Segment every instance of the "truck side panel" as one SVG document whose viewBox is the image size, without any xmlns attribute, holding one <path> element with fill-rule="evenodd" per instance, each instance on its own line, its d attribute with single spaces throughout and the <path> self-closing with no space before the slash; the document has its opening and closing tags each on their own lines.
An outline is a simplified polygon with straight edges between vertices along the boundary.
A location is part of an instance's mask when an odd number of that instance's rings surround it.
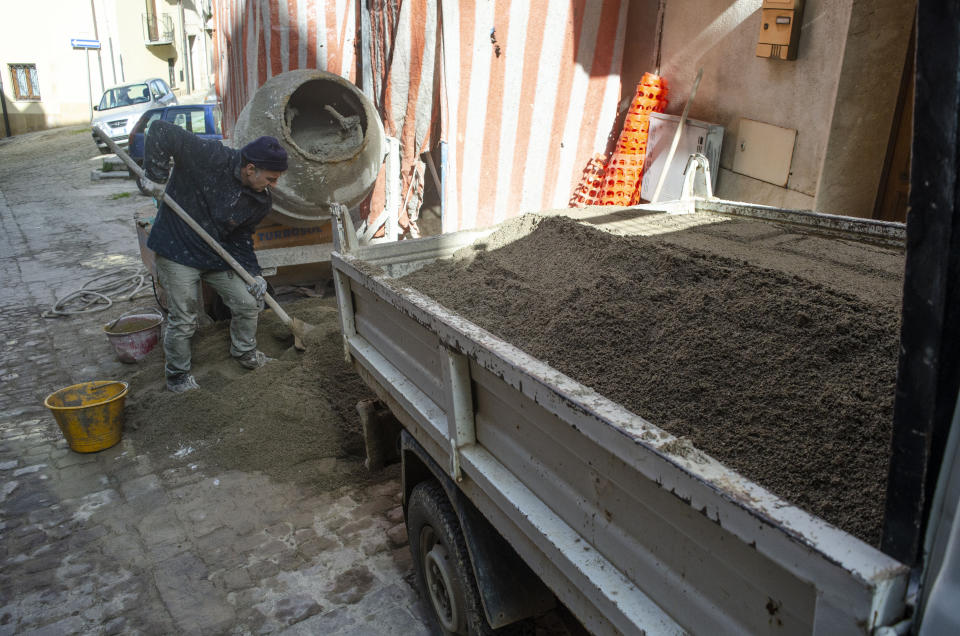
<svg viewBox="0 0 960 636">
<path fill-rule="evenodd" d="M 693 632 L 741 632 L 811 633 L 816 590 L 742 542 L 681 499 L 602 450 L 595 443 L 527 397 L 518 396 L 488 371 L 474 365 L 471 369 L 474 381 L 478 442 L 585 539 L 618 566 L 631 581 L 658 581 L 647 590 L 651 598 Z"/>
<path fill-rule="evenodd" d="M 357 331 L 379 352 L 387 358 L 392 359 L 402 356 L 407 366 L 404 370 L 405 375 L 432 401 L 442 408 L 444 397 L 442 385 L 443 377 L 439 356 L 440 346 L 439 340 L 436 336 L 410 320 L 385 320 L 379 319 L 384 313 L 392 310 L 384 302 L 363 288 L 353 288 Z"/>
<path fill-rule="evenodd" d="M 508 541 L 527 564 L 595 634 L 632 633 L 637 625 L 645 625 L 656 633 L 684 633 L 681 628 L 601 555 L 593 551 L 584 556 L 582 539 L 548 509 L 541 504 L 492 457 L 476 447 L 463 455 L 471 467 L 459 486 L 471 501 Z M 348 299 L 353 311 L 345 319 L 348 349 L 360 374 L 397 415 L 408 431 L 430 454 L 437 463 L 450 471 L 450 447 L 447 437 L 448 426 L 444 405 L 451 401 L 447 395 L 437 395 L 437 377 L 423 369 L 437 369 L 446 357 L 446 348 L 437 337 L 434 351 L 429 352 L 429 335 L 412 333 L 428 330 L 383 298 L 376 296 L 349 276 L 339 276 L 337 285 L 350 287 L 338 291 L 341 299 Z M 482 474 L 496 480 L 497 486 L 474 484 L 468 476 Z M 492 490 L 506 493 L 507 499 L 496 501 L 486 494 Z M 399 341 L 412 348 L 409 354 L 397 351 L 395 346 Z M 530 535 L 542 540 L 531 541 Z M 524 503 L 515 503 L 518 496 Z"/>
<path fill-rule="evenodd" d="M 389 269 L 394 260 L 408 268 L 419 245 L 392 244 L 389 255 L 372 246 L 358 249 L 363 257 L 333 253 L 348 357 L 397 414 L 408 430 L 526 562 L 589 629 L 599 633 L 681 630 L 768 633 L 867 633 L 902 616 L 907 568 L 866 544 L 782 500 L 696 450 L 685 451 L 674 437 L 394 280 L 371 262 Z M 455 235 L 443 236 L 445 245 L 460 242 Z M 464 414 L 464 386 L 472 412 Z"/>
</svg>

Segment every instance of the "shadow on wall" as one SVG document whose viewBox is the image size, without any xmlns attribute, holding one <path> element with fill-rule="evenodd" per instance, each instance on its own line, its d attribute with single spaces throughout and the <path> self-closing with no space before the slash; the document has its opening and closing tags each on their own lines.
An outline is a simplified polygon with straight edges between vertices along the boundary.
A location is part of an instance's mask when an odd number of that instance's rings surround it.
<svg viewBox="0 0 960 636">
<path fill-rule="evenodd" d="M 14 100 L 4 87 L 0 92 L 4 109 L 0 117 L 0 133 L 3 137 L 7 137 L 34 131 L 48 129 L 47 116 L 41 102 L 25 101 Z"/>
<path fill-rule="evenodd" d="M 12 136 L 13 132 L 10 120 L 10 101 L 8 96 L 2 86 L 0 84 L 0 108 L 0 117 L 3 117 L 0 121 L 0 133 L 4 137 L 8 137 Z"/>
<path fill-rule="evenodd" d="M 30 132 L 48 129 L 49 127 L 46 114 L 40 102 L 20 102 L 15 112 L 10 112 L 11 133 L 14 135 Z"/>
</svg>

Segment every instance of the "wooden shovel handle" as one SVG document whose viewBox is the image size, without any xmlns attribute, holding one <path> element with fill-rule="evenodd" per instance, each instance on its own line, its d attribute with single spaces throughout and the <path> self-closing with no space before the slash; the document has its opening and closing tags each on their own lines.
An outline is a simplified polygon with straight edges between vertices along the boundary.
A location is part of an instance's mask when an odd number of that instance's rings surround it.
<svg viewBox="0 0 960 636">
<path fill-rule="evenodd" d="M 170 196 L 165 191 L 162 196 L 163 201 L 241 277 L 249 285 L 254 284 L 254 278 Z M 144 170 L 139 166 L 111 139 L 97 128 L 93 129 L 98 135 L 123 162 L 140 178 L 146 178 Z M 264 293 L 264 302 L 277 314 L 284 324 L 291 325 L 291 318 L 269 294 Z"/>
</svg>

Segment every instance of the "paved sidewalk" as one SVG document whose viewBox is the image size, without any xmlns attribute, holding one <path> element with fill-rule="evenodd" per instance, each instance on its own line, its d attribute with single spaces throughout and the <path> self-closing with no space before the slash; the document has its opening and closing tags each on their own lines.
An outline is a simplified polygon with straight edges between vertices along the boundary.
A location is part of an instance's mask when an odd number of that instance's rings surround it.
<svg viewBox="0 0 960 636">
<path fill-rule="evenodd" d="M 90 174 L 101 163 L 87 129 L 75 128 L 38 132 L 0 141 L 0 416 L 0 634 L 427 634 L 423 603 L 414 590 L 395 469 L 371 486 L 313 495 L 292 484 L 275 483 L 260 474 L 237 471 L 218 473 L 184 458 L 182 464 L 161 471 L 127 439 L 109 450 L 86 455 L 71 452 L 42 401 L 51 391 L 82 381 L 121 378 L 129 372 L 116 360 L 101 326 L 131 304 L 84 316 L 50 319 L 40 317 L 61 296 L 112 267 L 140 263 L 132 214 L 140 199 L 133 181 L 122 179 L 91 181 Z"/>
</svg>

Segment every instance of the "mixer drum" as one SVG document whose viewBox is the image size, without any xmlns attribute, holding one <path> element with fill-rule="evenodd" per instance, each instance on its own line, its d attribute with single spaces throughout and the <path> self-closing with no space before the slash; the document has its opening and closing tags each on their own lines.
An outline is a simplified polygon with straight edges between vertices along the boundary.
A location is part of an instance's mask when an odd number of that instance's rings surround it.
<svg viewBox="0 0 960 636">
<path fill-rule="evenodd" d="M 288 152 L 288 169 L 271 190 L 273 198 L 272 220 L 294 226 L 311 226 L 330 219 L 330 203 L 338 202 L 354 209 L 373 189 L 386 149 L 383 127 L 373 103 L 349 81 L 335 74 L 313 69 L 300 69 L 274 76 L 262 85 L 243 109 L 235 125 L 231 145 L 238 148 L 263 135 L 275 136 Z"/>
</svg>

